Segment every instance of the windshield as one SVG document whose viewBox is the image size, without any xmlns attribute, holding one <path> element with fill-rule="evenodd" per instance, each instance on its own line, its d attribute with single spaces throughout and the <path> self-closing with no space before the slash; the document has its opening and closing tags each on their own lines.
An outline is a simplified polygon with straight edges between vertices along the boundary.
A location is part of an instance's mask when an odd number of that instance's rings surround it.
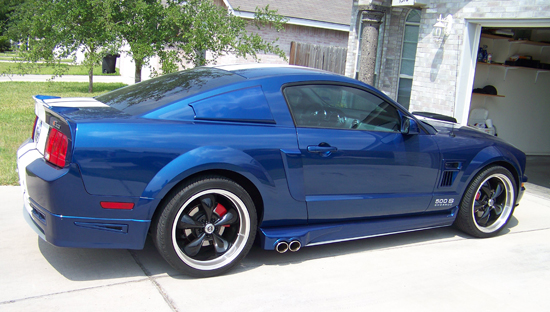
<svg viewBox="0 0 550 312">
<path fill-rule="evenodd" d="M 195 94 L 236 82 L 246 79 L 240 76 L 227 71 L 206 67 L 200 67 L 165 75 L 136 84 L 118 89 L 108 93 L 95 97 L 95 99 L 114 108 L 131 115 L 138 115 L 148 112 L 165 105 L 182 99 Z"/>
</svg>

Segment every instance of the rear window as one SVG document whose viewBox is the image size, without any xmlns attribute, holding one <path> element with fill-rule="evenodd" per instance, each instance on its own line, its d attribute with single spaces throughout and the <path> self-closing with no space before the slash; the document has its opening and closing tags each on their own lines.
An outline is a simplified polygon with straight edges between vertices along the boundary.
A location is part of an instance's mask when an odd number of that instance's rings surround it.
<svg viewBox="0 0 550 312">
<path fill-rule="evenodd" d="M 133 85 L 115 90 L 111 92 L 98 96 L 95 99 L 114 108 L 131 115 L 138 115 L 148 112 L 165 105 L 199 93 L 226 85 L 245 80 L 242 76 L 237 75 L 230 72 L 213 68 L 202 67 L 191 69 L 165 75 Z"/>
</svg>

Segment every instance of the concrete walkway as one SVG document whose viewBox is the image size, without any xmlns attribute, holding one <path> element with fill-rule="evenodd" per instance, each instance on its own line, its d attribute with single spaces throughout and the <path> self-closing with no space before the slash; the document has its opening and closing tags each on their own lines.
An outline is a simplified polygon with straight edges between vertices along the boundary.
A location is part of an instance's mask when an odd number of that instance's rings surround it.
<svg viewBox="0 0 550 312">
<path fill-rule="evenodd" d="M 60 77 L 56 77 L 52 80 L 52 75 L 0 75 L 0 82 L 9 81 L 18 81 L 41 82 L 45 82 L 51 80 L 55 82 L 59 81 L 62 82 L 88 82 L 88 75 L 64 75 Z M 127 84 L 134 84 L 134 78 L 130 78 L 119 76 L 93 76 L 93 82 L 115 83 L 120 82 Z"/>
<path fill-rule="evenodd" d="M 446 228 L 305 248 L 296 253 L 279 254 L 254 247 L 251 252 L 237 268 L 223 276 L 205 279 L 193 279 L 178 273 L 165 263 L 148 240 L 143 251 L 57 248 L 44 242 L 29 228 L 22 216 L 22 197 L 19 187 L 2 186 L 0 190 L 1 208 L 0 228 L 2 232 L 0 239 L 0 311 L 214 311 L 462 311 L 550 311 L 550 302 L 547 297 L 550 284 L 550 190 L 545 188 L 527 192 L 509 225 L 500 236 L 490 239 L 472 239 L 452 228 Z"/>
</svg>

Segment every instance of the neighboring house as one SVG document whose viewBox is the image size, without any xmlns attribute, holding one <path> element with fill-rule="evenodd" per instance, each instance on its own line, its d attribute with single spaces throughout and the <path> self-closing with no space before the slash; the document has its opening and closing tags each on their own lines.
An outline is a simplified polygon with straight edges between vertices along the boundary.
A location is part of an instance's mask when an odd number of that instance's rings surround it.
<svg viewBox="0 0 550 312">
<path fill-rule="evenodd" d="M 247 19 L 253 19 L 256 8 L 263 8 L 268 5 L 271 10 L 276 9 L 279 14 L 287 18 L 287 22 L 284 31 L 278 32 L 274 29 L 266 27 L 258 31 L 256 27 L 249 26 L 250 32 L 259 33 L 265 40 L 272 41 L 278 38 L 278 45 L 286 53 L 287 61 L 275 55 L 265 54 L 257 54 L 262 63 L 288 64 L 290 58 L 291 42 L 297 42 L 325 46 L 332 46 L 344 48 L 348 47 L 348 42 L 352 4 L 351 0 L 335 0 L 331 1 L 317 0 L 303 0 L 299 1 L 293 0 L 215 0 L 217 4 L 225 7 L 237 16 Z M 255 62 L 250 58 L 244 59 L 229 55 L 218 58 L 217 64 L 229 64 Z"/>
<path fill-rule="evenodd" d="M 550 63 L 550 0 L 518 0 L 498 1 L 476 0 L 466 1 L 448 0 L 353 0 L 352 19 L 349 35 L 346 75 L 352 77 L 368 77 L 364 72 L 374 71 L 373 85 L 412 111 L 427 111 L 453 116 L 462 124 L 467 124 L 472 110 L 478 108 L 487 111 L 498 136 L 515 145 L 530 155 L 550 155 L 550 133 L 547 129 L 550 112 L 550 65 L 538 65 L 539 69 L 524 67 Z M 369 66 L 360 51 L 377 46 L 376 66 Z M 499 66 L 514 55 L 530 57 L 535 61 L 524 61 L 523 66 Z M 495 64 L 490 65 L 476 61 L 480 47 L 486 46 Z M 493 85 L 501 96 L 472 94 L 473 88 L 482 88 L 487 85 Z M 374 30 L 378 36 L 371 36 Z"/>
</svg>

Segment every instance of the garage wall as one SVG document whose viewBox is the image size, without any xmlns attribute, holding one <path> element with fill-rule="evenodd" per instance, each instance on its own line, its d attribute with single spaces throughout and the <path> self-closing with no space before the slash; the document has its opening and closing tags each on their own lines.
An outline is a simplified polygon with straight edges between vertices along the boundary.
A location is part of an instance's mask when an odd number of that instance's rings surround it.
<svg viewBox="0 0 550 312">
<path fill-rule="evenodd" d="M 474 88 L 481 88 L 487 85 L 493 85 L 504 98 L 488 97 L 472 94 L 471 109 L 478 108 L 486 108 L 489 112 L 489 116 L 493 121 L 499 137 L 513 144 L 529 155 L 550 155 L 550 72 L 540 72 L 536 82 L 537 69 L 517 68 L 509 69 L 506 75 L 506 68 L 477 63 L 474 84 Z M 550 62 L 550 47 L 545 48 L 523 45 L 511 44 L 506 40 L 489 40 L 482 38 L 479 45 L 488 45 L 488 51 L 492 53 L 494 61 L 503 62 L 511 54 L 522 54 L 531 55 L 536 59 L 541 60 L 546 63 Z"/>
</svg>

